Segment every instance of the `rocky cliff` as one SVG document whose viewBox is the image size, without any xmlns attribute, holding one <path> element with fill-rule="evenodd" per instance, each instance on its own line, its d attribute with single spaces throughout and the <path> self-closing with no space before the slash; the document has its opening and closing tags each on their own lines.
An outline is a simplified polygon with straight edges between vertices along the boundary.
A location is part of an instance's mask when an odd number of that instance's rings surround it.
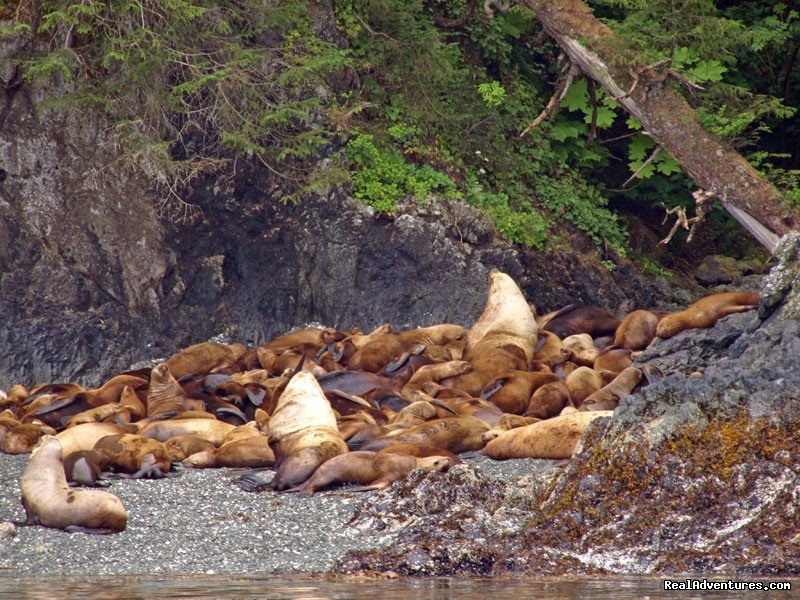
<svg viewBox="0 0 800 600">
<path fill-rule="evenodd" d="M 646 306 L 652 299 L 627 260 L 611 273 L 589 258 L 591 245 L 578 241 L 572 251 L 537 252 L 503 243 L 480 212 L 450 201 L 410 202 L 396 218 L 376 216 L 371 209 L 350 199 L 346 188 L 330 188 L 294 204 L 284 204 L 280 180 L 265 169 L 239 163 L 236 174 L 224 183 L 210 179 L 195 184 L 191 201 L 198 207 L 187 220 L 168 219 L 170 202 L 140 165 L 121 163 L 111 124 L 90 111 L 48 101 L 66 85 L 56 79 L 36 84 L 23 83 L 11 57 L 20 41 L 6 39 L 0 46 L 0 76 L 7 82 L 0 105 L 0 300 L 0 388 L 16 382 L 71 380 L 92 384 L 136 362 L 174 353 L 181 347 L 219 335 L 254 345 L 295 326 L 316 321 L 329 326 L 369 328 L 387 321 L 399 327 L 449 321 L 470 325 L 484 303 L 488 269 L 496 267 L 512 275 L 539 309 L 548 310 L 576 301 L 613 308 L 627 298 Z"/>
</svg>

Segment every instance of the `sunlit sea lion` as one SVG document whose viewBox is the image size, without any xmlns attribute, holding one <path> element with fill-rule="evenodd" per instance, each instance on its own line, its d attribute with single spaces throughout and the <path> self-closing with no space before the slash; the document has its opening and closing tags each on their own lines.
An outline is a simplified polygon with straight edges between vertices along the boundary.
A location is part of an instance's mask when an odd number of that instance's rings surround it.
<svg viewBox="0 0 800 600">
<path fill-rule="evenodd" d="M 656 333 L 658 338 L 666 339 L 688 329 L 712 327 L 721 317 L 736 313 L 751 310 L 757 307 L 759 300 L 758 294 L 750 292 L 728 292 L 709 295 L 698 300 L 682 311 L 667 314 L 658 323 Z"/>
<path fill-rule="evenodd" d="M 282 490 L 299 484 L 308 479 L 318 466 L 333 457 L 348 452 L 347 445 L 338 431 L 335 414 L 315 378 L 308 373 L 300 372 L 292 377 L 279 399 L 275 411 L 270 420 L 270 443 L 275 454 L 278 470 L 270 485 L 273 489 Z"/>
<path fill-rule="evenodd" d="M 480 419 L 468 416 L 435 419 L 409 429 L 397 435 L 383 437 L 369 442 L 362 447 L 363 450 L 377 451 L 391 444 L 402 443 L 408 443 L 445 449 L 456 454 L 468 451 L 477 450 L 483 447 L 482 434 L 489 430 L 489 425 Z"/>
<path fill-rule="evenodd" d="M 563 415 L 511 430 L 502 434 L 487 444 L 483 452 L 491 458 L 498 460 L 517 458 L 570 459 L 585 428 L 596 418 L 612 416 L 613 411 L 595 411 L 593 412 L 580 412 Z"/>
<path fill-rule="evenodd" d="M 628 314 L 617 329 L 614 337 L 613 344 L 626 349 L 635 350 L 643 350 L 648 346 L 656 335 L 656 331 L 659 320 L 658 316 L 652 312 L 645 310 L 637 310 Z"/>
<path fill-rule="evenodd" d="M 595 411 L 599 410 L 603 411 L 614 410 L 617 406 L 621 398 L 630 394 L 642 378 L 642 371 L 634 367 L 628 367 L 617 376 L 612 382 L 590 395 L 584 400 L 579 409 L 581 411 Z"/>
<path fill-rule="evenodd" d="M 443 471 L 450 467 L 450 459 L 442 456 L 433 456 L 421 458 L 406 455 L 358 451 L 332 458 L 318 468 L 305 484 L 293 490 L 306 494 L 312 494 L 321 489 L 339 484 L 356 483 L 365 486 L 359 490 L 380 489 L 388 487 L 395 481 L 405 478 L 413 469 L 418 468 L 428 471 Z"/>
<path fill-rule="evenodd" d="M 127 512 L 118 497 L 107 492 L 98 490 L 78 491 L 70 489 L 67 483 L 62 462 L 62 446 L 55 437 L 45 436 L 32 453 L 20 480 L 22 502 L 26 515 L 26 524 L 57 528 L 72 532 L 97 533 L 110 533 L 123 531 L 127 524 Z"/>
</svg>

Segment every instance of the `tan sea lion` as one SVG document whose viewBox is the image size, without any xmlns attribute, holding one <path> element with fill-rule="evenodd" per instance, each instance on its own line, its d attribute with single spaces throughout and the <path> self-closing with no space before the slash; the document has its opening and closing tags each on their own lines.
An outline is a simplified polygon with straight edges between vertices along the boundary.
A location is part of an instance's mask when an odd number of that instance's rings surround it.
<svg viewBox="0 0 800 600">
<path fill-rule="evenodd" d="M 442 346 L 465 337 L 467 332 L 464 327 L 452 324 L 442 324 L 428 327 L 414 329 L 398 333 L 387 333 L 372 340 L 360 348 L 350 359 L 347 368 L 376 373 L 403 354 L 420 345 L 427 346 Z"/>
<path fill-rule="evenodd" d="M 106 404 L 79 413 L 73 417 L 67 422 L 66 427 L 67 428 L 86 423 L 101 422 L 108 420 L 113 420 L 113 418 L 121 409 L 120 404 L 115 403 L 111 404 Z"/>
<path fill-rule="evenodd" d="M 398 444 L 391 444 L 380 450 L 379 453 L 384 454 L 401 454 L 421 458 L 433 456 L 440 456 L 450 458 L 450 467 L 462 463 L 462 459 L 457 455 L 444 449 L 427 446 L 421 446 L 414 444 L 400 443 Z"/>
<path fill-rule="evenodd" d="M 443 384 L 464 391 L 473 396 L 477 396 L 486 384 L 500 373 L 510 370 L 527 370 L 534 357 L 537 334 L 537 325 L 529 305 L 521 291 L 510 276 L 493 269 L 490 274 L 490 281 L 488 298 L 483 312 L 468 334 L 464 359 L 473 364 L 473 370 L 468 373 L 444 380 Z"/>
<path fill-rule="evenodd" d="M 443 379 L 463 374 L 472 370 L 472 364 L 466 361 L 456 360 L 448 360 L 450 361 L 423 366 L 416 370 L 411 377 L 402 388 L 401 392 L 406 397 L 410 399 L 414 399 L 414 395 L 423 391 L 423 385 L 432 382 L 437 383 Z"/>
<path fill-rule="evenodd" d="M 478 450 L 483 447 L 482 436 L 490 427 L 486 422 L 474 417 L 466 416 L 435 419 L 409 429 L 397 435 L 380 438 L 369 442 L 360 448 L 364 450 L 377 451 L 391 444 L 402 443 L 407 443 L 440 448 L 456 453 Z"/>
<path fill-rule="evenodd" d="M 568 351 L 564 348 L 562 340 L 554 333 L 544 330 L 539 330 L 534 358 L 534 360 L 552 367 L 563 362 L 570 357 Z"/>
<path fill-rule="evenodd" d="M 101 438 L 94 446 L 94 450 L 104 453 L 108 459 L 109 469 L 119 473 L 130 474 L 134 479 L 163 477 L 171 468 L 171 456 L 162 442 L 137 434 L 116 434 Z"/>
<path fill-rule="evenodd" d="M 499 409 L 505 413 L 520 415 L 526 411 L 530 403 L 530 398 L 537 389 L 546 384 L 558 381 L 558 377 L 552 373 L 544 373 L 521 371 L 506 371 L 490 381 L 482 390 L 480 396 L 496 405 Z"/>
<path fill-rule="evenodd" d="M 185 348 L 164 363 L 171 374 L 175 379 L 181 379 L 189 375 L 200 373 L 207 373 L 222 363 L 235 361 L 243 352 L 242 348 L 238 346 L 234 347 L 224 344 L 213 342 L 203 342 Z"/>
<path fill-rule="evenodd" d="M 33 451 L 20 480 L 22 502 L 26 515 L 26 524 L 64 529 L 68 532 L 101 533 L 110 533 L 123 531 L 127 524 L 127 512 L 118 497 L 107 492 L 95 490 L 81 491 L 71 490 L 67 484 L 62 461 L 62 446 L 55 437 L 45 436 Z"/>
<path fill-rule="evenodd" d="M 101 452 L 91 450 L 75 452 L 63 458 L 63 465 L 67 483 L 88 486 L 96 483 L 100 477 L 102 472 L 107 469 L 108 461 L 106 455 Z"/>
<path fill-rule="evenodd" d="M 564 382 L 558 381 L 552 383 L 548 383 L 538 388 L 531 397 L 527 408 L 523 414 L 527 417 L 533 417 L 541 419 L 547 419 L 557 416 L 565 406 L 571 404 L 571 397 L 568 389 Z"/>
<path fill-rule="evenodd" d="M 273 489 L 280 490 L 295 486 L 308 479 L 318 466 L 333 457 L 347 452 L 348 448 L 338 431 L 335 415 L 319 384 L 311 374 L 300 371 L 292 377 L 279 399 L 275 411 L 270 420 L 270 442 L 276 457 L 277 472 L 270 485 Z"/>
<path fill-rule="evenodd" d="M 575 363 L 580 366 L 592 367 L 600 351 L 594 344 L 592 337 L 588 334 L 576 334 L 565 338 L 562 342 L 563 346 L 567 355 L 567 359 Z"/>
<path fill-rule="evenodd" d="M 609 417 L 614 413 L 610 411 L 595 411 L 570 413 L 511 430 L 502 434 L 487 444 L 483 452 L 492 459 L 503 460 L 516 458 L 563 459 L 570 459 L 585 428 L 596 418 Z"/>
<path fill-rule="evenodd" d="M 572 401 L 578 408 L 588 396 L 604 387 L 606 383 L 603 379 L 600 374 L 593 369 L 588 367 L 579 367 L 568 375 L 565 383 L 569 391 Z"/>
<path fill-rule="evenodd" d="M 190 468 L 245 468 L 256 469 L 274 466 L 275 460 L 275 455 L 269 444 L 267 436 L 260 435 L 255 437 L 243 438 L 226 443 L 216 449 L 195 453 L 189 456 L 183 461 L 183 465 Z"/>
<path fill-rule="evenodd" d="M 645 349 L 652 341 L 656 335 L 656 330 L 658 325 L 659 319 L 657 315 L 650 311 L 644 310 L 637 310 L 628 314 L 617 329 L 613 340 L 613 344 L 620 347 L 636 351 Z"/>
<path fill-rule="evenodd" d="M 213 443 L 199 436 L 192 434 L 187 434 L 168 439 L 164 444 L 172 462 L 181 462 L 188 457 L 196 453 L 205 451 L 214 450 L 216 447 Z"/>
<path fill-rule="evenodd" d="M 642 371 L 634 367 L 628 367 L 617 376 L 613 381 L 597 391 L 593 393 L 585 399 L 579 408 L 580 411 L 613 411 L 617 406 L 621 398 L 630 394 L 642 378 Z"/>
<path fill-rule="evenodd" d="M 55 437 L 60 443 L 63 449 L 64 455 L 67 456 L 74 452 L 92 450 L 99 439 L 105 436 L 126 433 L 137 433 L 139 427 L 135 424 L 95 423 L 84 423 L 70 428 L 58 433 Z"/>
<path fill-rule="evenodd" d="M 750 292 L 727 292 L 706 296 L 694 302 L 682 311 L 666 314 L 658 323 L 656 330 L 657 338 L 666 339 L 688 329 L 712 327 L 721 317 L 736 313 L 751 310 L 757 307 L 759 300 L 758 294 Z"/>
<path fill-rule="evenodd" d="M 215 419 L 211 418 L 201 418 L 171 419 L 163 421 L 155 421 L 147 424 L 138 431 L 141 435 L 165 442 L 171 438 L 184 435 L 195 435 L 207 440 L 217 447 L 222 444 L 226 435 L 233 430 L 234 426 Z"/>
<path fill-rule="evenodd" d="M 388 454 L 358 451 L 334 457 L 322 464 L 304 484 L 292 490 L 307 494 L 312 494 L 327 487 L 338 484 L 357 483 L 363 486 L 359 491 L 371 489 L 382 489 L 390 486 L 393 482 L 405 478 L 415 467 L 428 471 L 443 471 L 450 467 L 449 457 L 435 456 L 420 458 L 399 454 Z"/>
<path fill-rule="evenodd" d="M 147 416 L 151 417 L 168 418 L 184 412 L 187 408 L 186 402 L 187 398 L 183 389 L 171 372 L 167 363 L 161 363 L 152 369 L 149 390 L 146 402 Z"/>
<path fill-rule="evenodd" d="M 531 424 L 542 420 L 535 417 L 525 417 L 518 415 L 507 414 L 482 436 L 483 443 L 486 444 L 497 437 L 504 432 Z"/>
</svg>

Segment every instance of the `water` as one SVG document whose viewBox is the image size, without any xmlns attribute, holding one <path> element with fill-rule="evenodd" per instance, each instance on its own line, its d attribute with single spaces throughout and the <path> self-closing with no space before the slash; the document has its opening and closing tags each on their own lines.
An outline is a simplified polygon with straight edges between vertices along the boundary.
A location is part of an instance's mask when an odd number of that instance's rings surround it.
<svg viewBox="0 0 800 600">
<path fill-rule="evenodd" d="M 423 600 L 445 598 L 473 599 L 496 598 L 567 600 L 583 599 L 610 600 L 677 598 L 684 600 L 698 600 L 708 598 L 796 598 L 800 589 L 800 579 L 789 580 L 794 591 L 767 592 L 749 591 L 665 591 L 662 579 L 651 577 L 555 578 L 542 579 L 520 578 L 443 578 L 413 579 L 307 578 L 208 576 L 129 577 L 70 579 L 55 577 L 44 579 L 16 578 L 0 575 L 0 599 L 31 600 L 58 598 L 103 600 L 178 598 L 258 598 L 271 599 L 334 600 L 354 598 L 377 598 L 388 600 Z M 746 581 L 768 583 L 766 579 L 747 579 Z M 728 578 L 715 577 L 709 581 L 728 581 Z"/>
</svg>

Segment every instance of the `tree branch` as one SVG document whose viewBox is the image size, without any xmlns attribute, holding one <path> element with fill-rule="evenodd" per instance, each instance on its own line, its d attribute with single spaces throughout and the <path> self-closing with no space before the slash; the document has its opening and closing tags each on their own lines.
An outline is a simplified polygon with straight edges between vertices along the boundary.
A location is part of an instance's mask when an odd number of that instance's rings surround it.
<svg viewBox="0 0 800 600">
<path fill-rule="evenodd" d="M 522 138 L 533 129 L 539 125 L 543 120 L 551 116 L 556 110 L 559 104 L 565 96 L 576 76 L 580 73 L 580 69 L 572 62 L 568 61 L 565 75 L 560 79 L 556 86 L 556 90 L 544 109 L 540 115 L 529 125 L 522 131 L 519 137 Z"/>
</svg>

